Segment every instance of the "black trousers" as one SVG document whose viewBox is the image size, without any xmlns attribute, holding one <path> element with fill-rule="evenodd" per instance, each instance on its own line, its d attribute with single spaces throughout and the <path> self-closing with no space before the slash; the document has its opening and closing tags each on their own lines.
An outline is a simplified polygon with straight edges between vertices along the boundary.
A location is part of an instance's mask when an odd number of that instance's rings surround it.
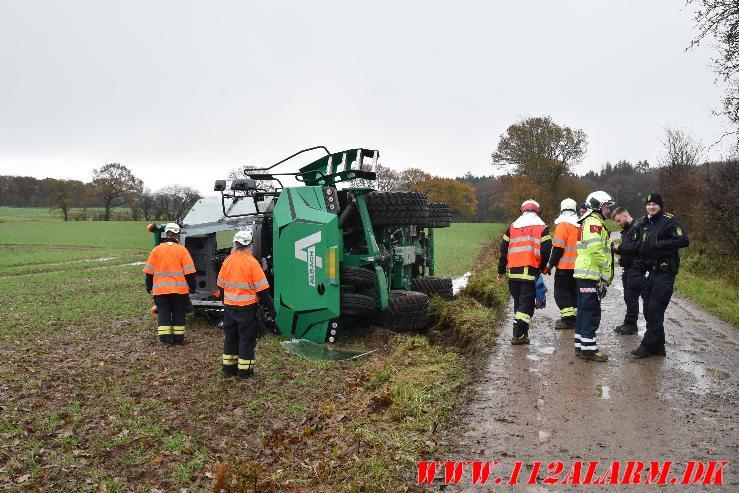
<svg viewBox="0 0 739 493">
<path fill-rule="evenodd" d="M 676 275 L 672 272 L 664 272 L 654 271 L 649 273 L 646 283 L 646 287 L 644 295 L 644 300 L 646 324 L 646 330 L 641 345 L 650 351 L 663 349 L 665 344 L 664 319 L 664 315 L 670 301 L 673 292 L 675 279 Z"/>
<path fill-rule="evenodd" d="M 622 281 L 624 292 L 624 299 L 626 306 L 626 311 L 624 323 L 629 324 L 637 324 L 639 313 L 639 297 L 644 298 L 644 293 L 646 286 L 645 276 L 640 269 L 632 268 L 625 268 L 622 277 Z M 644 303 L 645 310 L 647 305 Z"/>
<path fill-rule="evenodd" d="M 578 307 L 576 325 L 576 330 L 574 338 L 575 347 L 580 349 L 585 354 L 593 354 L 598 351 L 596 333 L 601 320 L 601 302 L 597 294 L 597 281 L 584 279 L 577 279 L 578 293 Z"/>
<path fill-rule="evenodd" d="M 182 342 L 184 339 L 186 312 L 188 306 L 189 298 L 188 294 L 167 294 L 163 295 L 154 295 L 154 302 L 157 308 L 158 326 L 159 341 L 169 343 Z"/>
<path fill-rule="evenodd" d="M 577 312 L 577 283 L 573 276 L 574 270 L 570 269 L 561 269 L 557 268 L 554 277 L 554 295 L 555 301 L 559 309 L 562 320 L 569 322 L 574 323 Z"/>
<path fill-rule="evenodd" d="M 519 337 L 523 335 L 528 335 L 529 328 L 535 307 L 535 298 L 536 292 L 535 285 L 535 281 L 509 279 L 509 291 L 513 299 L 514 307 L 514 326 L 513 333 L 514 337 Z"/>
<path fill-rule="evenodd" d="M 224 336 L 223 364 L 222 368 L 224 373 L 231 374 L 241 373 L 253 370 L 255 359 L 255 350 L 257 334 L 257 322 L 256 315 L 258 306 L 256 303 L 245 307 L 236 307 L 224 306 L 223 326 Z"/>
</svg>

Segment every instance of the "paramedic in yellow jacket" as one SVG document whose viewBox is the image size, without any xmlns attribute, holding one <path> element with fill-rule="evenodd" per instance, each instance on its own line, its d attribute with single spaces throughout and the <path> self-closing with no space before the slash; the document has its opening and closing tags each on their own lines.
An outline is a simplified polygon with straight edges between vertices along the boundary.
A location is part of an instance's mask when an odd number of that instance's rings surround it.
<svg viewBox="0 0 739 493">
<path fill-rule="evenodd" d="M 600 362 L 608 361 L 608 357 L 597 345 L 596 334 L 601 318 L 601 300 L 613 278 L 613 258 L 608 230 L 605 223 L 605 219 L 614 203 L 612 197 L 604 191 L 597 191 L 590 194 L 586 200 L 588 211 L 580 220 L 581 227 L 573 276 L 577 281 L 578 295 L 576 330 L 574 342 L 576 354 L 583 359 Z"/>
</svg>

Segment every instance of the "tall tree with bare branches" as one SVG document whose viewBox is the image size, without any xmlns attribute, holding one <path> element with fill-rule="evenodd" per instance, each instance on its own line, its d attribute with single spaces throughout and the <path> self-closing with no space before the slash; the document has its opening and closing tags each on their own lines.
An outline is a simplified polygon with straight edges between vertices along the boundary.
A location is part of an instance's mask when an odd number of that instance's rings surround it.
<svg viewBox="0 0 739 493">
<path fill-rule="evenodd" d="M 709 37 L 714 40 L 719 54 L 714 60 L 714 69 L 719 80 L 726 84 L 727 88 L 722 101 L 723 108 L 719 113 L 727 117 L 732 124 L 734 130 L 726 133 L 735 137 L 735 151 L 739 151 L 739 0 L 687 0 L 692 4 L 697 6 L 695 17 L 696 27 L 698 31 L 689 48 L 696 46 Z"/>
</svg>

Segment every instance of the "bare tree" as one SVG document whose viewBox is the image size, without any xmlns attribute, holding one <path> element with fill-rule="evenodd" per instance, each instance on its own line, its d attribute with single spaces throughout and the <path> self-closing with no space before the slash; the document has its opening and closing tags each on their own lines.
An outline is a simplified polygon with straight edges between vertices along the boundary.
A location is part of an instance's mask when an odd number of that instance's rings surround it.
<svg viewBox="0 0 739 493">
<path fill-rule="evenodd" d="M 249 171 L 259 169 L 255 166 L 242 166 L 244 167 L 235 168 L 229 171 L 227 178 L 229 180 L 240 179 L 244 179 Z M 273 191 L 276 189 L 274 181 L 268 180 L 256 180 L 256 184 L 257 188 L 262 189 L 268 191 Z"/>
<path fill-rule="evenodd" d="M 143 188 L 143 184 L 142 180 L 133 175 L 132 171 L 127 167 L 119 163 L 110 163 L 104 165 L 100 168 L 93 170 L 93 183 L 97 195 L 103 203 L 104 209 L 103 219 L 107 222 L 110 218 L 110 212 L 113 207 L 120 203 L 131 203 L 141 192 Z"/>
<path fill-rule="evenodd" d="M 718 57 L 714 59 L 714 70 L 720 80 L 728 86 L 722 101 L 723 108 L 720 113 L 727 117 L 734 127 L 734 131 L 727 132 L 724 136 L 733 134 L 736 138 L 735 150 L 739 151 L 739 3 L 735 0 L 687 0 L 697 6 L 695 20 L 698 33 L 691 43 L 690 48 L 698 45 L 707 37 L 712 37 L 716 43 L 718 50 Z"/>
<path fill-rule="evenodd" d="M 173 185 L 160 190 L 155 194 L 157 207 L 162 218 L 168 220 L 175 220 L 183 218 L 189 210 L 201 197 L 197 191 L 189 187 L 176 185 Z"/>
<path fill-rule="evenodd" d="M 155 195 L 147 188 L 138 195 L 133 206 L 139 209 L 143 215 L 145 220 L 153 220 L 156 212 L 157 202 Z"/>
<path fill-rule="evenodd" d="M 672 171 L 684 170 L 688 168 L 696 166 L 701 162 L 705 149 L 702 143 L 695 138 L 694 136 L 684 129 L 667 126 L 664 130 L 665 134 L 661 142 L 664 148 L 664 153 L 661 158 L 660 163 L 662 166 L 671 168 Z"/>
<path fill-rule="evenodd" d="M 704 219 L 705 210 L 703 206 L 705 194 L 707 193 L 705 174 L 700 166 L 704 150 L 702 143 L 686 130 L 676 128 L 666 127 L 662 143 L 664 147 L 664 153 L 660 159 L 660 166 L 657 170 L 657 181 L 660 191 L 664 196 L 668 207 L 681 218 L 689 230 L 696 230 Z"/>
</svg>

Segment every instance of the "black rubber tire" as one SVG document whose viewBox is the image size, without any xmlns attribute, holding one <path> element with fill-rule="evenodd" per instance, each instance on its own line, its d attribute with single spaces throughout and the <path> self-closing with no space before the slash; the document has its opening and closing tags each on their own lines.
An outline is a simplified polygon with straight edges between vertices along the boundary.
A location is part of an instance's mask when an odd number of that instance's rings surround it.
<svg viewBox="0 0 739 493">
<path fill-rule="evenodd" d="M 341 270 L 341 281 L 342 285 L 348 285 L 356 289 L 367 289 L 376 287 L 377 281 L 375 272 L 369 269 L 358 267 L 343 267 Z"/>
<path fill-rule="evenodd" d="M 419 225 L 427 223 L 429 216 L 429 209 L 425 194 L 418 192 L 395 191 L 387 192 L 376 192 L 365 195 L 365 199 L 373 226 L 394 226 Z"/>
<path fill-rule="evenodd" d="M 450 226 L 452 222 L 452 210 L 449 205 L 441 203 L 429 203 L 429 216 L 427 221 L 423 225 L 424 227 L 433 228 L 445 228 Z"/>
<path fill-rule="evenodd" d="M 414 291 L 408 291 L 392 290 L 390 293 L 390 303 L 388 309 L 381 314 L 379 322 L 380 325 L 390 330 L 401 331 L 421 331 L 427 328 L 429 322 L 428 313 L 428 297 L 426 294 Z"/>
<path fill-rule="evenodd" d="M 429 296 L 438 295 L 443 298 L 449 300 L 454 298 L 452 278 L 429 277 L 420 277 L 413 279 L 411 285 L 413 290 L 427 294 Z"/>
<path fill-rule="evenodd" d="M 340 308 L 342 316 L 365 316 L 376 312 L 377 308 L 377 303 L 373 297 L 352 293 L 341 293 L 340 300 Z"/>
</svg>

